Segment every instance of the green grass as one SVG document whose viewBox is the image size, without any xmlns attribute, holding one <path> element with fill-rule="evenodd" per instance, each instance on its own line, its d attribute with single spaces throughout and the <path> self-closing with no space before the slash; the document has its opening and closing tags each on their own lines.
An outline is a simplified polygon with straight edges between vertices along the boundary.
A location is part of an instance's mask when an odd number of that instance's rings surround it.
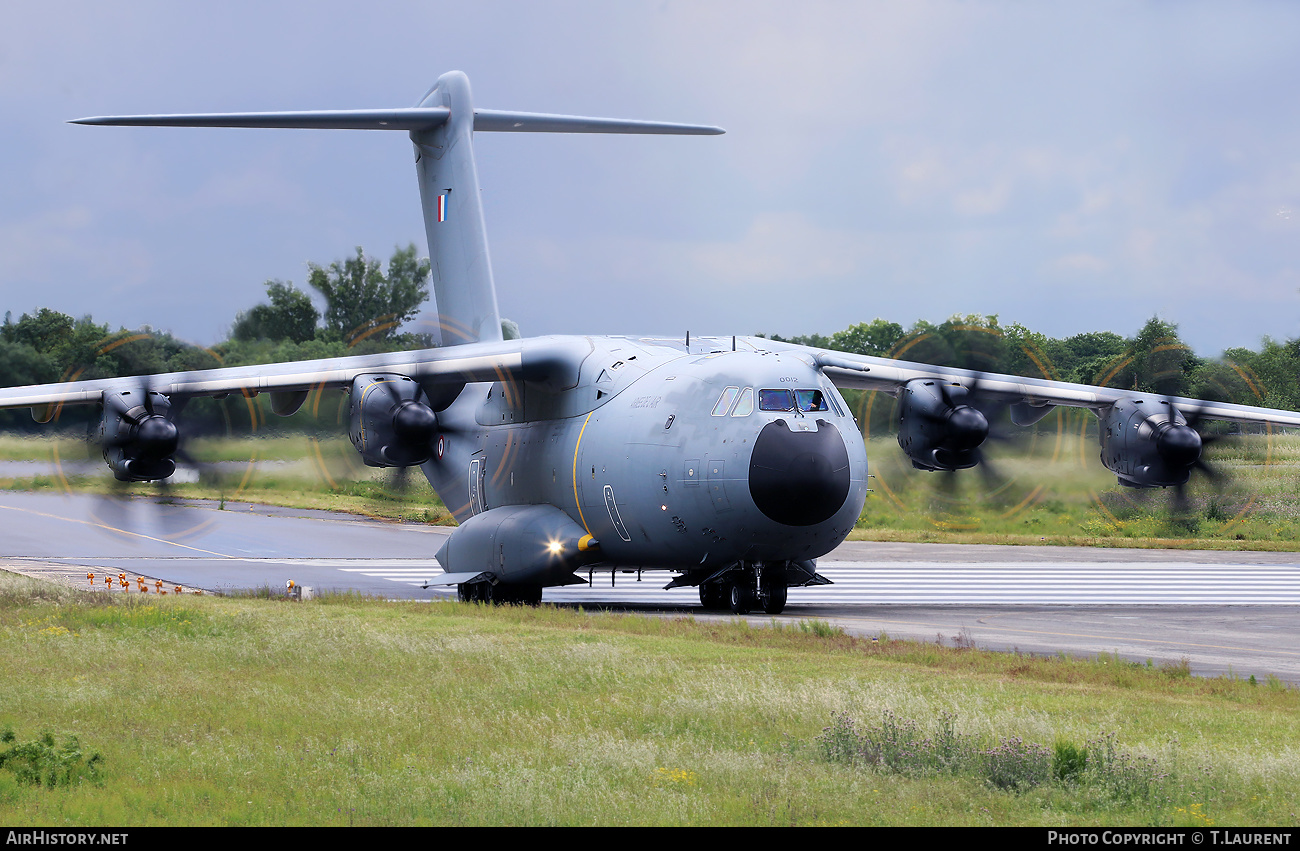
<svg viewBox="0 0 1300 851">
<path fill-rule="evenodd" d="M 542 608 L 380 602 L 350 596 L 300 603 L 250 598 L 116 596 L 74 591 L 0 573 L 0 724 L 26 743 L 48 732 L 60 743 L 74 735 L 85 753 L 99 753 L 98 781 L 46 788 L 22 784 L 0 769 L 0 821 L 11 825 L 286 824 L 1041 824 L 1294 824 L 1300 802 L 1300 693 L 1274 680 L 1202 679 L 1104 657 L 1095 660 L 1047 659 L 888 640 L 857 639 L 817 621 L 758 629 L 742 621 L 702 622 Z M 866 729 L 890 715 L 928 732 L 949 713 L 960 741 L 991 750 L 1011 736 L 1046 748 L 1111 740 L 1119 754 L 1152 760 L 1164 778 L 1156 795 L 1119 794 L 1107 784 L 1054 782 L 1020 788 L 972 771 L 893 770 L 872 763 L 828 760 L 819 738 L 839 713 Z"/>
</svg>

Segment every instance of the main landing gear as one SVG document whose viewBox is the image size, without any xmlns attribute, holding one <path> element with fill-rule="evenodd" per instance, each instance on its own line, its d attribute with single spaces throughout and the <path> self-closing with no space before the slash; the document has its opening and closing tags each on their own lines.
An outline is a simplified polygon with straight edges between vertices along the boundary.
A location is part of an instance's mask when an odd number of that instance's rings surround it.
<svg viewBox="0 0 1300 851">
<path fill-rule="evenodd" d="M 542 589 L 541 585 L 499 583 L 493 584 L 487 581 L 470 582 L 457 585 L 458 599 L 463 602 L 477 602 L 500 605 L 508 604 L 536 606 L 540 604 L 542 596 Z"/>
<path fill-rule="evenodd" d="M 707 609 L 720 609 L 729 608 L 735 614 L 747 614 L 756 608 L 773 615 L 781 613 L 786 605 L 788 588 L 784 570 L 779 567 L 765 567 L 757 565 L 740 565 L 719 577 L 710 579 L 699 583 L 700 603 Z"/>
</svg>

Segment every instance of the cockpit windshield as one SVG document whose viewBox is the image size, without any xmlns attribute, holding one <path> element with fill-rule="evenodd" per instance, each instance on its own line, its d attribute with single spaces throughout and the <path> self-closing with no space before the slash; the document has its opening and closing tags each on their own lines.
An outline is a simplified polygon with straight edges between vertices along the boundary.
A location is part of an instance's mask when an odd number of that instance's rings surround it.
<svg viewBox="0 0 1300 851">
<path fill-rule="evenodd" d="M 792 411 L 811 412 L 828 410 L 827 404 L 822 391 L 809 389 L 761 389 L 759 393 L 759 410 L 764 411 Z"/>
<path fill-rule="evenodd" d="M 798 410 L 806 412 L 821 411 L 827 411 L 827 406 L 822 391 L 818 390 L 807 390 L 799 389 L 794 391 Z"/>
<path fill-rule="evenodd" d="M 760 389 L 759 394 L 759 410 L 764 411 L 793 411 L 793 397 L 791 391 L 787 389 Z"/>
</svg>

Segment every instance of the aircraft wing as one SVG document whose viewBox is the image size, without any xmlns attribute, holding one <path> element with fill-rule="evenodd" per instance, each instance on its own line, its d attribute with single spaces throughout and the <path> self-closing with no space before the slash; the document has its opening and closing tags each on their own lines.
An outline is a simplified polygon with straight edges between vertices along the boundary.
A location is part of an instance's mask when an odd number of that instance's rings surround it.
<svg viewBox="0 0 1300 851">
<path fill-rule="evenodd" d="M 142 387 L 173 397 L 223 396 L 230 394 L 254 395 L 271 392 L 276 413 L 292 413 L 307 391 L 319 388 L 347 388 L 357 375 L 391 371 L 413 378 L 428 387 L 456 387 L 468 382 L 522 380 L 550 385 L 560 390 L 576 382 L 578 369 L 585 354 L 582 339 L 534 338 L 411 351 L 259 365 L 5 388 L 0 389 L 0 408 L 31 407 L 37 421 L 46 422 L 64 405 L 99 404 L 106 393 Z"/>
<path fill-rule="evenodd" d="M 878 390 L 897 396 L 910 381 L 930 379 L 955 382 L 968 387 L 977 382 L 980 394 L 1013 405 L 1040 409 L 1055 406 L 1088 408 L 1099 415 L 1127 397 L 1146 395 L 1133 391 L 1019 376 L 980 372 L 948 367 L 793 346 L 811 353 L 823 373 L 840 389 Z M 1300 413 L 1282 410 L 1170 396 L 1169 401 L 1181 410 L 1194 412 L 1201 419 L 1300 427 Z"/>
</svg>

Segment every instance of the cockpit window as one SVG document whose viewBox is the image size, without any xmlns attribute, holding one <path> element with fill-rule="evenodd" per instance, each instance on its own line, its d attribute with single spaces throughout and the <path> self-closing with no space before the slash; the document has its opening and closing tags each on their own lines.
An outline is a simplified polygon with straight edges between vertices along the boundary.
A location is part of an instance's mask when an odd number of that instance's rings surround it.
<svg viewBox="0 0 1300 851">
<path fill-rule="evenodd" d="M 812 412 L 828 410 L 826 399 L 822 391 L 809 389 L 766 389 L 759 391 L 759 408 L 763 411 L 789 411 Z"/>
<path fill-rule="evenodd" d="M 754 411 L 754 395 L 753 388 L 746 387 L 743 392 L 740 400 L 732 414 L 733 417 L 742 417 L 749 416 Z"/>
<path fill-rule="evenodd" d="M 760 411 L 793 411 L 793 395 L 789 389 L 763 389 L 758 391 Z"/>
<path fill-rule="evenodd" d="M 713 416 L 725 416 L 729 411 L 739 392 L 739 387 L 732 387 L 725 388 L 715 405 L 711 414 Z"/>
<path fill-rule="evenodd" d="M 819 390 L 801 390 L 794 391 L 798 407 L 798 410 L 806 412 L 819 411 L 826 411 L 828 408 L 823 393 Z"/>
</svg>

